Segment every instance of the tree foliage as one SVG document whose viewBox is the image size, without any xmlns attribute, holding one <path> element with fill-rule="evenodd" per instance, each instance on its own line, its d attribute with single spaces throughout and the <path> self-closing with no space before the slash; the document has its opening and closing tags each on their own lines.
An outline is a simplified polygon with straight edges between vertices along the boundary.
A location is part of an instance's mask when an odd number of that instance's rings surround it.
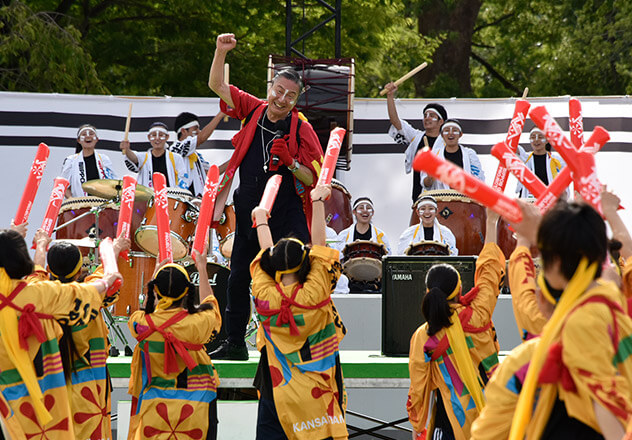
<svg viewBox="0 0 632 440">
<path fill-rule="evenodd" d="M 0 9 L 0 90 L 19 91 L 74 93 L 107 93 L 107 89 L 100 80 L 94 67 L 90 53 L 82 47 L 78 30 L 71 25 L 61 27 L 45 12 L 35 12 L 20 1 L 13 1 Z"/>
</svg>

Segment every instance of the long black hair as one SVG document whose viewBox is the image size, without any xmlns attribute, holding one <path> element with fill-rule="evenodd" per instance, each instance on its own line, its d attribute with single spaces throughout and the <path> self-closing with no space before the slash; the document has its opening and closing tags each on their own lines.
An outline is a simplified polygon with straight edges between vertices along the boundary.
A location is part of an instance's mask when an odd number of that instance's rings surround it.
<svg viewBox="0 0 632 440">
<path fill-rule="evenodd" d="M 428 324 L 427 335 L 432 336 L 442 329 L 451 326 L 450 319 L 453 311 L 447 298 L 457 286 L 459 279 L 459 275 L 455 268 L 446 264 L 439 264 L 431 267 L 427 273 L 425 281 L 427 292 L 422 302 L 422 312 Z"/>
<path fill-rule="evenodd" d="M 260 267 L 274 280 L 278 271 L 284 271 L 295 268 L 300 265 L 300 267 L 296 273 L 299 279 L 299 283 L 303 284 L 306 280 L 311 268 L 309 256 L 310 248 L 295 238 L 290 237 L 281 239 L 271 248 L 265 250 L 262 254 L 260 262 Z"/>
<path fill-rule="evenodd" d="M 147 298 L 144 311 L 148 314 L 155 312 L 155 298 L 159 291 L 161 296 L 173 298 L 179 297 L 187 289 L 187 293 L 181 298 L 173 302 L 172 306 L 179 306 L 185 308 L 190 315 L 204 310 L 208 310 L 212 308 L 212 304 L 203 304 L 198 306 L 196 303 L 196 293 L 195 286 L 182 271 L 174 267 L 167 266 L 160 269 L 155 278 L 150 281 L 147 286 L 148 290 Z"/>
<path fill-rule="evenodd" d="M 17 231 L 7 229 L 5 230 L 0 230 L 0 267 L 4 268 L 8 275 L 12 279 L 20 279 L 32 273 L 34 268 L 34 264 L 30 257 L 25 240 Z M 7 295 L 11 292 L 1 292 Z"/>
</svg>

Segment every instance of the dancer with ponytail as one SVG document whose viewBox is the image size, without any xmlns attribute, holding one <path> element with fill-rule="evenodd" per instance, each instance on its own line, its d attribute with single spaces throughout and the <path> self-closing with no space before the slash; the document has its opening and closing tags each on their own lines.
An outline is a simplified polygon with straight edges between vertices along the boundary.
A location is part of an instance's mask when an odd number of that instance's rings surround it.
<svg viewBox="0 0 632 440">
<path fill-rule="evenodd" d="M 221 328 L 221 317 L 217 301 L 210 287 L 205 260 L 196 250 L 192 252 L 199 275 L 199 297 L 185 269 L 178 264 L 170 263 L 157 267 L 154 278 L 149 282 L 145 309 L 132 314 L 128 323 L 131 333 L 138 341 L 132 360 L 129 393 L 132 397 L 132 409 L 128 439 L 167 438 L 162 435 L 176 432 L 197 439 L 217 439 L 217 390 L 219 378 L 204 346 Z"/>
<path fill-rule="evenodd" d="M 426 294 L 422 304 L 422 312 L 427 322 L 418 328 L 411 338 L 409 369 L 411 381 L 407 405 L 408 415 L 416 436 L 426 430 L 428 438 L 453 439 L 462 440 L 469 439 L 470 427 L 484 405 L 483 389 L 498 362 L 498 346 L 491 318 L 496 304 L 500 282 L 504 272 L 505 258 L 496 241 L 498 216 L 488 209 L 485 244 L 476 263 L 475 288 L 462 296 L 461 278 L 457 270 L 446 264 L 435 265 L 428 272 L 426 278 Z"/>
<path fill-rule="evenodd" d="M 600 216 L 590 205 L 560 201 L 542 217 L 533 205 L 522 203 L 523 221 L 512 226 L 533 244 L 537 243 L 543 265 L 536 291 L 542 314 L 549 318 L 539 337 L 530 340 L 513 350 L 496 371 L 486 390 L 489 403 L 474 424 L 471 436 L 475 439 L 546 439 L 569 438 L 594 439 L 622 439 L 625 425 L 632 420 L 632 322 L 625 312 L 625 300 L 615 283 L 600 278 L 608 250 L 606 227 Z"/>
<path fill-rule="evenodd" d="M 3 230 L 0 234 L 0 393 L 0 413 L 11 438 L 47 438 L 51 439 L 76 438 L 69 401 L 70 397 L 64 375 L 58 340 L 61 332 L 58 322 L 70 325 L 82 326 L 98 315 L 105 294 L 111 285 L 121 277 L 119 273 L 106 275 L 101 279 L 86 283 L 66 283 L 26 279 L 33 271 L 34 267 L 23 238 L 17 231 Z"/>
<path fill-rule="evenodd" d="M 59 341 L 59 349 L 69 393 L 72 421 L 76 438 L 97 440 L 111 438 L 111 383 L 107 370 L 106 363 L 109 350 L 108 329 L 100 311 L 89 323 L 75 326 L 67 324 L 63 319 L 60 323 L 63 333 Z M 32 282 L 43 281 L 51 279 L 66 284 L 85 278 L 86 283 L 104 277 L 103 267 L 99 266 L 94 272 L 86 277 L 82 270 L 83 260 L 81 252 L 75 245 L 61 241 L 48 248 L 51 239 L 41 228 L 35 235 L 36 252 L 34 257 L 35 271 L 28 279 Z M 121 237 L 114 240 L 114 250 L 115 256 L 130 247 L 130 240 Z M 118 293 L 104 297 L 101 307 L 108 307 L 118 300 Z M 48 256 L 48 271 L 43 269 L 46 260 Z"/>
<path fill-rule="evenodd" d="M 256 438 L 260 440 L 293 439 L 342 439 L 348 437 L 345 420 L 346 394 L 342 379 L 338 347 L 345 330 L 330 299 L 340 273 L 339 251 L 326 246 L 326 231 L 324 201 L 331 195 L 331 185 L 317 185 L 311 193 L 312 207 L 311 248 L 296 238 L 284 238 L 274 244 L 268 223 L 269 213 L 263 208 L 257 207 L 252 211 L 261 250 L 251 265 L 252 287 L 256 308 L 261 321 L 257 336 L 257 348 L 262 353 L 254 384 L 260 392 Z"/>
</svg>

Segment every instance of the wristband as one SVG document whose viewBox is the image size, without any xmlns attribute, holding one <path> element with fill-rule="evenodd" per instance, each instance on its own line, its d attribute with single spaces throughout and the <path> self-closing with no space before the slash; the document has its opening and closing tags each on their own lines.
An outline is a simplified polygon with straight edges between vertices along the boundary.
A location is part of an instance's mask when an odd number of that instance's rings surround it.
<svg viewBox="0 0 632 440">
<path fill-rule="evenodd" d="M 264 226 L 262 225 L 268 226 L 268 223 L 260 223 L 262 224 L 257 224 L 256 227 L 257 228 L 260 226 Z"/>
<path fill-rule="evenodd" d="M 300 166 L 300 163 L 295 159 L 293 159 L 293 163 L 291 167 L 288 167 L 289 170 L 293 173 L 299 170 Z"/>
</svg>

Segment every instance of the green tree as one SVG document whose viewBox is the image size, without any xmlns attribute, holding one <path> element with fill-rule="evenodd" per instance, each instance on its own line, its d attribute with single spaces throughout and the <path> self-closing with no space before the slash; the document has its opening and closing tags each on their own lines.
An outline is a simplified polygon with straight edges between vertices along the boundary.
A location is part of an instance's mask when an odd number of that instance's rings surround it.
<svg viewBox="0 0 632 440">
<path fill-rule="evenodd" d="M 33 11 L 20 1 L 15 0 L 10 2 L 5 1 L 0 10 L 0 90 L 42 92 L 73 93 L 108 93 L 107 89 L 99 79 L 91 55 L 82 47 L 78 30 L 71 25 L 61 27 L 46 13 Z"/>
</svg>

